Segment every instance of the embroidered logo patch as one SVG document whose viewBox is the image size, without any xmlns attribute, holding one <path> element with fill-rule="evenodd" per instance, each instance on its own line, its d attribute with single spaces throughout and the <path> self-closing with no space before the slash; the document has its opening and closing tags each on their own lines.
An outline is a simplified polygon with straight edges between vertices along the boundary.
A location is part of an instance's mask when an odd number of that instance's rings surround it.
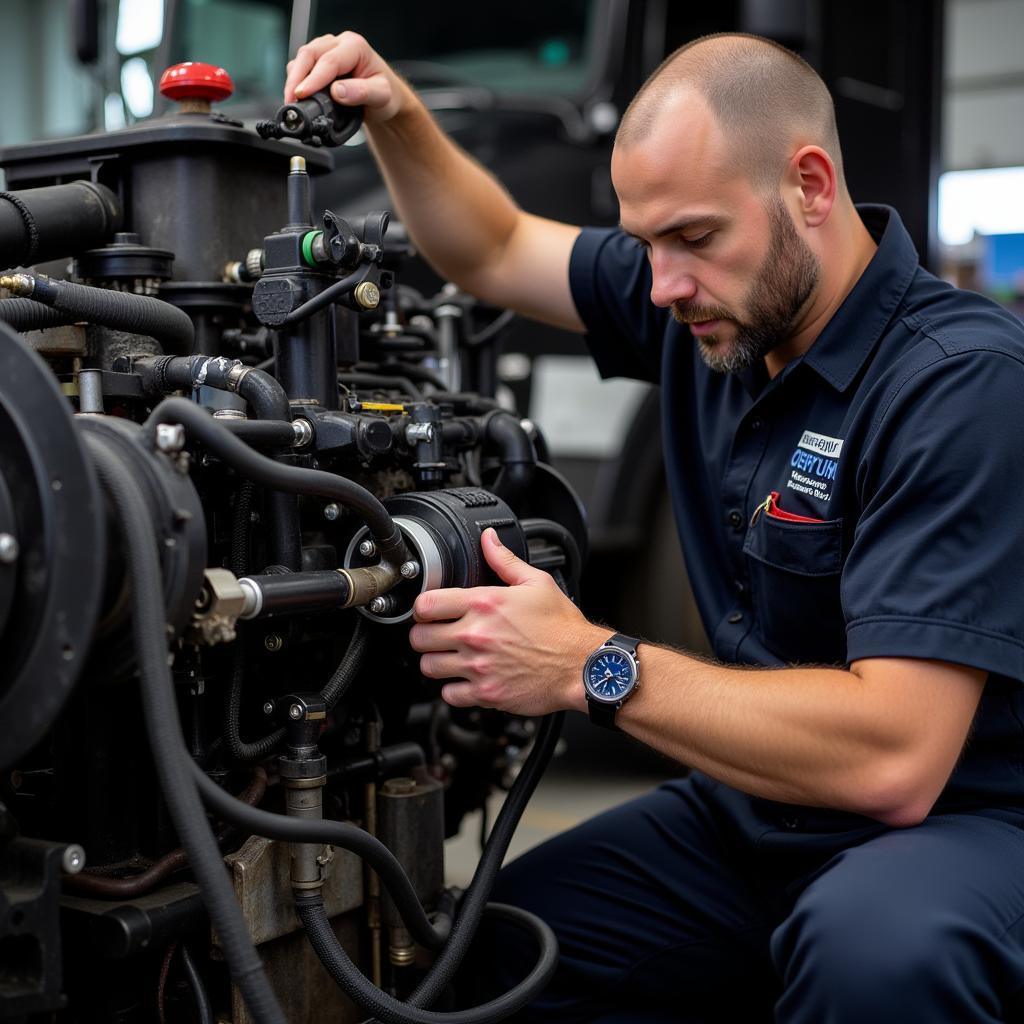
<svg viewBox="0 0 1024 1024">
<path fill-rule="evenodd" d="M 786 484 L 787 488 L 826 502 L 830 500 L 844 440 L 805 430 L 790 460 L 791 472 Z"/>
</svg>

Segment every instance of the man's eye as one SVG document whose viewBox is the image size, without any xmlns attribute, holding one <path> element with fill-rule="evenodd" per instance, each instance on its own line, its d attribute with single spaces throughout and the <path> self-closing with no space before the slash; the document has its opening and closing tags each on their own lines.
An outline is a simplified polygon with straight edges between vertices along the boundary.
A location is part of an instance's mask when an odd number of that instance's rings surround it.
<svg viewBox="0 0 1024 1024">
<path fill-rule="evenodd" d="M 696 238 L 689 239 L 684 237 L 683 242 L 687 247 L 697 249 L 702 248 L 709 244 L 714 234 L 712 230 Z"/>
</svg>

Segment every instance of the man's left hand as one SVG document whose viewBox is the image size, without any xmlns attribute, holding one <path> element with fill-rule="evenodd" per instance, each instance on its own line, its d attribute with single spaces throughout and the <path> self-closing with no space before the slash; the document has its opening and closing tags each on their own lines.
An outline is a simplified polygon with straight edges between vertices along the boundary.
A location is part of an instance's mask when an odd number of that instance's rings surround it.
<svg viewBox="0 0 1024 1024">
<path fill-rule="evenodd" d="M 606 640 L 609 630 L 590 624 L 548 574 L 529 565 L 501 544 L 493 528 L 483 532 L 482 549 L 487 563 L 507 586 L 433 590 L 419 595 L 414 606 L 415 625 L 410 632 L 411 647 L 422 653 L 421 672 L 428 678 L 455 680 L 442 687 L 443 700 L 456 707 L 488 707 L 526 716 L 538 716 L 565 709 L 585 710 L 581 671 L 588 654 Z"/>
</svg>

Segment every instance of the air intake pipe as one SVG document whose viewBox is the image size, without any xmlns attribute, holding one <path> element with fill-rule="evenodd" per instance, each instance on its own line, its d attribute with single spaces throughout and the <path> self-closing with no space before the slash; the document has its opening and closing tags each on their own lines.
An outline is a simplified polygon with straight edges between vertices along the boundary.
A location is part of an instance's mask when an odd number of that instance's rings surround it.
<svg viewBox="0 0 1024 1024">
<path fill-rule="evenodd" d="M 108 187 L 88 181 L 76 181 L 65 184 L 10 192 L 0 192 L 0 268 L 25 267 L 68 256 L 104 245 L 122 225 L 122 211 L 118 199 Z"/>
</svg>

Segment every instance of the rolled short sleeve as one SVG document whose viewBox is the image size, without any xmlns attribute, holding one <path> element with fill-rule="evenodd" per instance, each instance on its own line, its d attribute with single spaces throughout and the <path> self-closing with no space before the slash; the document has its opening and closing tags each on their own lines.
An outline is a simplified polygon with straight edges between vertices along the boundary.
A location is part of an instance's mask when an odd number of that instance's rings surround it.
<svg viewBox="0 0 1024 1024">
<path fill-rule="evenodd" d="M 650 300 L 651 277 L 645 253 L 620 229 L 583 228 L 575 244 L 570 261 L 570 285 L 576 308 L 587 330 L 586 341 L 602 377 L 624 376 L 658 383 L 663 334 L 670 317 L 668 311 L 655 307 Z"/>
<path fill-rule="evenodd" d="M 1024 366 L 1016 357 L 996 351 L 975 351 L 940 357 L 915 372 L 891 397 L 863 451 L 857 482 L 863 509 L 842 574 L 841 595 L 847 627 L 847 659 L 902 656 L 945 660 L 1024 680 Z"/>
</svg>

